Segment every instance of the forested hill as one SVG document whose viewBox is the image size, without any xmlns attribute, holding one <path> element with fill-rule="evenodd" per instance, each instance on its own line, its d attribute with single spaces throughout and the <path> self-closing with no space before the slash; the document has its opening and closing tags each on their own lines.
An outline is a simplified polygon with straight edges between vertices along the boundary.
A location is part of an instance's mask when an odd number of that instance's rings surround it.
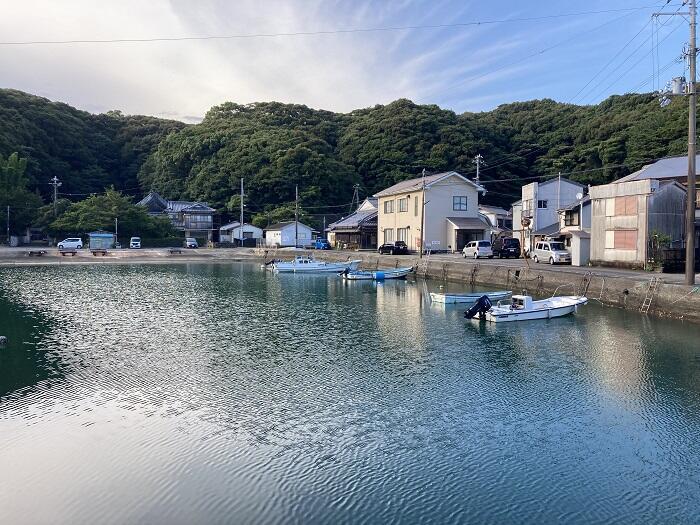
<svg viewBox="0 0 700 525">
<path fill-rule="evenodd" d="M 545 100 L 508 104 L 489 112 L 456 114 L 433 105 L 418 105 L 406 100 L 341 114 L 274 102 L 240 105 L 229 102 L 212 108 L 201 123 L 194 125 L 142 116 L 125 116 L 117 112 L 95 115 L 61 104 L 13 90 L 0 90 L 0 154 L 8 155 L 15 150 L 28 157 L 31 183 L 48 197 L 48 180 L 56 174 L 63 182 L 64 193 L 100 192 L 110 184 L 135 196 L 154 188 L 167 197 L 206 201 L 223 211 L 236 206 L 240 177 L 245 177 L 250 213 L 266 212 L 277 220 L 287 213 L 298 184 L 303 208 L 311 215 L 346 210 L 345 205 L 351 201 L 354 183 L 359 183 L 362 197 L 402 179 L 418 176 L 424 167 L 429 172 L 452 169 L 474 176 L 473 156 L 481 152 L 486 162 L 481 175 L 488 189 L 487 202 L 506 205 L 516 199 L 521 184 L 539 176 L 556 176 L 557 172 L 584 183 L 601 183 L 620 177 L 657 158 L 686 151 L 687 111 L 684 100 L 675 100 L 669 107 L 661 108 L 653 95 L 617 95 L 595 106 L 577 106 Z"/>
</svg>

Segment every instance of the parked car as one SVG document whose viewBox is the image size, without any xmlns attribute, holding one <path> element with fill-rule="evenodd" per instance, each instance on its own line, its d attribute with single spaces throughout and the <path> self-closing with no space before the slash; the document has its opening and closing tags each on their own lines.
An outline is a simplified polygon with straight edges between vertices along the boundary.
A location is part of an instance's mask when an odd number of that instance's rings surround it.
<svg viewBox="0 0 700 525">
<path fill-rule="evenodd" d="M 67 238 L 58 243 L 59 250 L 82 249 L 83 245 L 83 242 L 81 238 Z"/>
<path fill-rule="evenodd" d="M 314 246 L 315 249 L 320 250 L 330 250 L 331 246 L 328 240 L 326 239 L 316 239 Z"/>
<path fill-rule="evenodd" d="M 473 257 L 471 258 L 477 259 L 480 257 L 484 257 L 493 258 L 493 254 L 491 245 L 490 241 L 482 240 L 478 241 L 472 241 L 465 245 L 462 251 L 463 258 Z"/>
<path fill-rule="evenodd" d="M 189 237 L 185 239 L 185 244 L 184 242 L 185 248 L 195 249 L 198 248 L 198 244 L 196 239 L 194 238 Z"/>
<path fill-rule="evenodd" d="M 131 249 L 140 249 L 141 247 L 141 238 L 139 237 L 131 237 L 129 245 L 130 250 Z"/>
<path fill-rule="evenodd" d="M 407 244 L 403 241 L 396 241 L 393 243 L 386 243 L 379 246 L 378 251 L 379 254 L 385 254 L 396 255 L 407 254 L 409 253 Z"/>
<path fill-rule="evenodd" d="M 535 244 L 535 248 L 532 252 L 532 258 L 535 263 L 539 263 L 540 261 L 549 262 L 549 264 L 555 264 L 560 263 L 567 264 L 571 264 L 571 255 L 565 248 L 564 243 L 559 241 L 540 241 Z"/>
<path fill-rule="evenodd" d="M 492 251 L 494 256 L 500 258 L 519 257 L 521 253 L 521 249 L 519 239 L 508 237 L 496 238 L 492 245 Z"/>
</svg>

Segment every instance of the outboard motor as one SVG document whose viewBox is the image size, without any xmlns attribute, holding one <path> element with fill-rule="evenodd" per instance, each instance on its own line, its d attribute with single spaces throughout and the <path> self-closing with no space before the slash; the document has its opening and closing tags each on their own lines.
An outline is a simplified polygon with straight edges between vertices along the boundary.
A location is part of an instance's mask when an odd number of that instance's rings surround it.
<svg viewBox="0 0 700 525">
<path fill-rule="evenodd" d="M 484 295 L 478 299 L 473 306 L 468 309 L 464 314 L 465 318 L 470 319 L 474 318 L 478 314 L 481 316 L 491 309 L 492 305 L 491 301 L 487 295 Z"/>
</svg>

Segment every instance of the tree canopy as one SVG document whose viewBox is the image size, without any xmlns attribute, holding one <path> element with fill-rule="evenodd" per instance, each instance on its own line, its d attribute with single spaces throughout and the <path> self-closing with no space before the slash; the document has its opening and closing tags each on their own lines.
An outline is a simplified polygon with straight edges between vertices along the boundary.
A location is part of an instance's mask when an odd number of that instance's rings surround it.
<svg viewBox="0 0 700 525">
<path fill-rule="evenodd" d="M 434 105 L 419 105 L 405 99 L 344 114 L 312 109 L 302 105 L 267 102 L 242 105 L 229 102 L 211 108 L 201 123 L 193 125 L 150 117 L 125 116 L 118 112 L 95 115 L 14 90 L 0 90 L 0 154 L 8 155 L 16 150 L 27 159 L 27 188 L 50 197 L 49 179 L 55 175 L 65 183 L 60 190 L 72 201 L 110 186 L 136 197 L 154 188 L 166 198 L 202 201 L 236 218 L 240 178 L 245 178 L 246 219 L 262 224 L 274 218 L 288 218 L 297 186 L 308 221 L 318 227 L 323 215 L 330 219 L 348 211 L 355 184 L 359 184 L 361 196 L 370 195 L 395 182 L 420 175 L 423 168 L 430 172 L 456 170 L 471 178 L 476 174 L 472 159 L 479 152 L 486 161 L 480 176 L 488 190 L 484 202 L 508 207 L 518 197 L 521 185 L 537 178 L 554 177 L 558 173 L 582 183 L 598 184 L 611 181 L 659 158 L 685 153 L 687 110 L 683 100 L 677 99 L 662 109 L 653 94 L 614 96 L 596 105 L 578 106 L 545 99 L 507 104 L 487 112 L 457 114 Z"/>
<path fill-rule="evenodd" d="M 94 231 L 101 230 L 114 231 L 115 225 L 115 219 L 118 219 L 118 230 L 123 237 L 140 236 L 147 238 L 161 238 L 175 235 L 168 217 L 151 217 L 144 207 L 132 204 L 132 199 L 116 190 L 110 188 L 103 194 L 91 196 L 81 201 L 72 204 L 55 220 L 49 224 L 49 232 L 60 235 L 71 235 L 84 234 Z"/>
<path fill-rule="evenodd" d="M 5 159 L 0 153 L 0 224 L 1 228 L 0 233 L 4 234 L 7 230 L 8 215 L 7 211 L 9 207 L 10 234 L 22 234 L 26 228 L 32 224 L 36 217 L 38 208 L 42 203 L 41 197 L 28 189 L 28 179 L 26 175 L 27 159 L 20 157 L 16 151 Z"/>
</svg>

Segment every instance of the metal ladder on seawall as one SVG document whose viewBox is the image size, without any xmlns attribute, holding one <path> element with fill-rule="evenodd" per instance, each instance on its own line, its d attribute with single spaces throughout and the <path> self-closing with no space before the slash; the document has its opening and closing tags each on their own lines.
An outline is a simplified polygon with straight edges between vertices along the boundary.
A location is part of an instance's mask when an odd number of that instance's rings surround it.
<svg viewBox="0 0 700 525">
<path fill-rule="evenodd" d="M 642 304 L 638 310 L 642 313 L 647 314 L 651 305 L 654 296 L 660 283 L 660 279 L 657 277 L 652 277 L 649 282 L 645 297 Z"/>
<path fill-rule="evenodd" d="M 430 260 L 430 250 L 426 250 L 426 254 L 424 256 L 420 261 L 417 266 L 416 275 L 422 274 L 423 278 L 427 278 L 428 269 Z"/>
</svg>

